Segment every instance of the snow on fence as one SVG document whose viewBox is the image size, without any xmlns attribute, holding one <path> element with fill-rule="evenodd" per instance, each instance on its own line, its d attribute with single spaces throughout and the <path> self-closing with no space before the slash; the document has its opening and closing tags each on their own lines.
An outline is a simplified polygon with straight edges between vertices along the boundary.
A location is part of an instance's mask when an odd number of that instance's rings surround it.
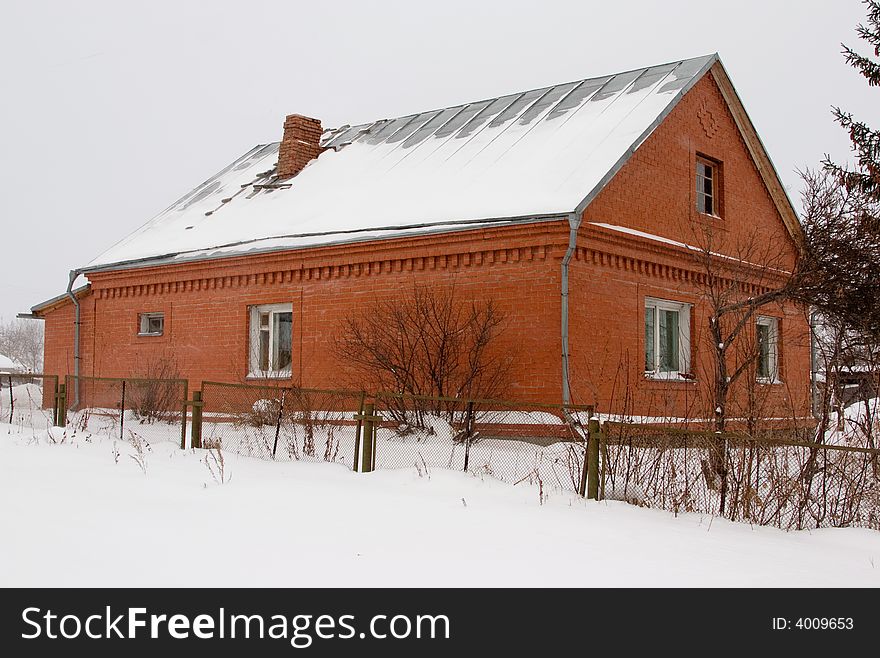
<svg viewBox="0 0 880 658">
<path fill-rule="evenodd" d="M 787 529 L 853 526 L 880 529 L 880 450 L 870 447 L 832 445 L 780 437 L 778 433 L 759 437 L 736 434 L 715 435 L 711 433 L 628 423 L 604 423 L 603 428 L 600 497 L 627 501 L 633 504 L 678 512 L 696 512 L 722 516 L 732 520 Z"/>
</svg>

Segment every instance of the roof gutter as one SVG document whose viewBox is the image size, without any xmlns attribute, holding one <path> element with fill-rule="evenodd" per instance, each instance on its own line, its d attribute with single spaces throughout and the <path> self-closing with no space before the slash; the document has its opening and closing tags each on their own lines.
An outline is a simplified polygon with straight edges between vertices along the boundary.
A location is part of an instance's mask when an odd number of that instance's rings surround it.
<svg viewBox="0 0 880 658">
<path fill-rule="evenodd" d="M 574 213 L 568 216 L 570 229 L 568 246 L 561 265 L 561 330 L 562 360 L 562 404 L 571 404 L 570 375 L 569 330 L 569 265 L 574 255 L 578 230 L 582 220 L 582 214 Z"/>
<path fill-rule="evenodd" d="M 80 337 L 81 315 L 81 308 L 80 303 L 73 291 L 73 286 L 76 280 L 81 274 L 81 270 L 71 270 L 69 274 L 69 281 L 66 293 L 74 305 L 75 312 L 74 329 L 74 383 L 73 400 L 72 409 L 78 409 L 80 400 L 79 398 L 80 364 Z"/>
<path fill-rule="evenodd" d="M 174 263 L 178 264 L 229 257 L 287 251 L 352 243 L 409 237 L 408 232 L 417 229 L 433 229 L 416 235 L 425 235 L 463 230 L 488 228 L 493 225 L 517 225 L 566 219 L 568 213 L 548 213 L 492 218 L 433 222 L 320 232 L 285 234 L 242 240 L 221 244 L 87 266 L 77 270 L 81 274 L 122 269 L 129 269 Z M 222 250 L 276 240 L 329 237 L 348 236 L 348 238 L 297 246 L 286 245 L 252 249 L 245 252 L 222 252 Z M 389 236 L 377 236 L 373 234 L 387 232 Z"/>
</svg>

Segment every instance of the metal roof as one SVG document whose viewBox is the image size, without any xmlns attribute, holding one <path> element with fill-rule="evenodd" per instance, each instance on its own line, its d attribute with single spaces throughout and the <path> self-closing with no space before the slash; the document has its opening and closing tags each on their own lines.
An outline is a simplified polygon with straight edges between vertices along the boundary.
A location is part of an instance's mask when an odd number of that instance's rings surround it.
<svg viewBox="0 0 880 658">
<path fill-rule="evenodd" d="M 278 143 L 257 146 L 88 264 L 86 270 L 164 259 L 203 258 L 442 230 L 500 222 L 534 221 L 543 217 L 557 217 L 581 210 L 717 59 L 717 54 L 546 87 L 412 115 L 325 131 L 321 143 L 329 148 L 291 180 L 279 181 L 275 175 Z"/>
</svg>

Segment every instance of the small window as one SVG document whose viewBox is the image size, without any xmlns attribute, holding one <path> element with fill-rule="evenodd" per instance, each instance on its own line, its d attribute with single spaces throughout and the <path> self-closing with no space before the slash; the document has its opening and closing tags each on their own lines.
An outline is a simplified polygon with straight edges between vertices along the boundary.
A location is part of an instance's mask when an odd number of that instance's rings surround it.
<svg viewBox="0 0 880 658">
<path fill-rule="evenodd" d="M 164 313 L 144 313 L 139 315 L 139 335 L 144 336 L 159 336 L 163 335 L 164 329 Z"/>
<path fill-rule="evenodd" d="M 645 308 L 645 371 L 647 375 L 659 378 L 688 378 L 690 367 L 690 305 L 681 303 L 654 299 L 646 299 Z"/>
<path fill-rule="evenodd" d="M 274 304 L 270 305 L 253 306 L 250 310 L 250 339 L 251 347 L 249 375 L 253 377 L 285 377 L 291 375 L 292 351 L 292 304 Z"/>
<path fill-rule="evenodd" d="M 696 199 L 698 212 L 716 217 L 720 216 L 720 164 L 699 157 L 696 162 Z"/>
<path fill-rule="evenodd" d="M 778 338 L 778 319 L 768 317 L 759 317 L 756 321 L 757 363 L 757 377 L 759 381 L 768 382 L 774 382 L 778 381 L 779 343 Z"/>
</svg>

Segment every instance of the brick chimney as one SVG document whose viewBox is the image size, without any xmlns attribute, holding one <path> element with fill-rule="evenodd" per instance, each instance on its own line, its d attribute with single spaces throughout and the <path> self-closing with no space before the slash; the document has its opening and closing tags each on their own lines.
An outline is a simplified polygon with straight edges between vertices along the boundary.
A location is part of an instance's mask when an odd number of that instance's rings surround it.
<svg viewBox="0 0 880 658">
<path fill-rule="evenodd" d="M 320 146 L 322 128 L 320 120 L 292 113 L 285 118 L 283 138 L 279 148 L 277 174 L 282 179 L 289 178 L 299 173 L 310 161 L 318 156 L 323 150 Z"/>
</svg>

